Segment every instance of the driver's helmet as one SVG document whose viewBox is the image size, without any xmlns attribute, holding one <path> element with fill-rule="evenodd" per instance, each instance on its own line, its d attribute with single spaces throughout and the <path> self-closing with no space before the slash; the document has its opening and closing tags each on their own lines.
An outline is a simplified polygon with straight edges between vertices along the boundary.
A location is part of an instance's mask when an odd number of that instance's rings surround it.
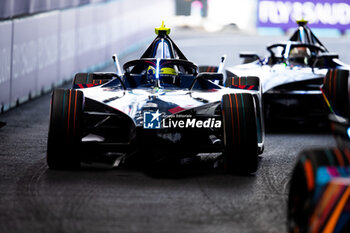
<svg viewBox="0 0 350 233">
<path fill-rule="evenodd" d="M 161 67 L 160 74 L 161 75 L 165 76 L 169 76 L 176 75 L 174 76 L 178 75 L 178 73 L 174 68 L 168 67 L 163 67 L 162 69 Z"/>
<path fill-rule="evenodd" d="M 293 47 L 295 48 L 291 49 L 289 57 L 293 58 L 296 57 L 310 57 L 311 53 L 309 48 L 305 47 Z"/>
<path fill-rule="evenodd" d="M 311 53 L 309 48 L 299 46 L 301 47 L 295 47 L 292 49 L 291 50 L 289 56 L 289 61 L 292 63 L 290 64 L 299 65 L 308 65 L 309 61 L 310 56 L 311 58 Z"/>
<path fill-rule="evenodd" d="M 160 80 L 162 83 L 171 84 L 177 85 L 178 81 L 177 80 L 178 73 L 175 67 L 162 67 L 159 72 L 159 76 Z M 156 70 L 154 67 L 150 66 L 149 66 L 147 70 L 147 77 L 148 81 L 155 79 L 156 74 Z"/>
</svg>

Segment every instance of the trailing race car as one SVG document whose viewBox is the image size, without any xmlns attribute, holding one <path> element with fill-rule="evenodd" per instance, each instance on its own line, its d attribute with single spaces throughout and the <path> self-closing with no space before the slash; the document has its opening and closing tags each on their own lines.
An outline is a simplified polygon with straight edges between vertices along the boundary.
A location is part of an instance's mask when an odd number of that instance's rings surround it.
<svg viewBox="0 0 350 233">
<path fill-rule="evenodd" d="M 288 224 L 289 232 L 332 232 L 341 233 L 350 232 L 350 125 L 349 121 L 350 117 L 349 96 L 348 98 L 349 70 L 329 70 L 325 78 L 322 90 L 327 104 L 330 108 L 331 113 L 330 117 L 332 124 L 331 124 L 337 143 L 337 148 L 330 148 L 307 150 L 300 154 L 292 174 L 290 185 L 288 205 Z"/>
<path fill-rule="evenodd" d="M 244 63 L 227 69 L 238 76 L 246 75 L 259 76 L 262 84 L 263 99 L 265 112 L 265 118 L 267 122 L 287 119 L 301 122 L 320 121 L 325 121 L 329 112 L 325 106 L 320 88 L 328 69 L 341 68 L 347 66 L 338 60 L 338 55 L 329 53 L 326 48 L 313 33 L 307 25 L 307 21 L 297 21 L 299 27 L 288 41 L 273 44 L 267 47 L 269 55 L 263 58 L 253 53 L 241 53 L 239 57 L 244 58 Z"/>
<path fill-rule="evenodd" d="M 251 85 L 250 90 L 225 88 L 215 82 L 223 82 L 223 73 L 198 72 L 198 67 L 187 59 L 168 35 L 171 31 L 163 25 L 156 29 L 157 36 L 140 59 L 127 62 L 123 66 L 124 73 L 120 70 L 118 60 L 114 58 L 118 73 L 77 73 L 73 81 L 73 89 L 55 89 L 52 94 L 47 154 L 48 167 L 52 169 L 72 169 L 80 167 L 81 162 L 88 163 L 98 160 L 106 160 L 124 162 L 135 158 L 153 163 L 167 157 L 185 158 L 194 156 L 202 152 L 222 152 L 223 167 L 229 172 L 252 173 L 257 170 L 258 154 L 262 153 L 264 145 L 264 131 L 261 113 L 260 81 L 257 77 L 253 78 L 255 85 Z M 234 83 L 234 77 L 229 80 Z"/>
</svg>

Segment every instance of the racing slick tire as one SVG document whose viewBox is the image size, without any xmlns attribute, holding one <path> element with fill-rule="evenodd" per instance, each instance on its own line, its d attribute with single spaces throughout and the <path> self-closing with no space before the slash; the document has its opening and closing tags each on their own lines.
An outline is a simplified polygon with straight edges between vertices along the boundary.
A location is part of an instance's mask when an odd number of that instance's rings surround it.
<svg viewBox="0 0 350 233">
<path fill-rule="evenodd" d="M 50 169 L 66 170 L 67 169 L 76 169 L 80 167 L 80 157 L 78 148 L 81 142 L 82 134 L 84 97 L 82 92 L 78 90 L 69 90 L 57 89 L 53 91 L 51 100 L 50 117 L 47 153 L 47 163 Z"/>
<path fill-rule="evenodd" d="M 88 74 L 90 73 L 77 73 L 74 78 L 73 81 L 73 87 L 74 85 L 83 84 L 93 84 L 93 77 Z"/>
<path fill-rule="evenodd" d="M 235 94 L 227 94 L 222 97 L 222 105 L 224 148 L 223 156 L 224 162 L 224 169 L 229 172 L 232 173 L 248 174 L 256 172 L 258 165 L 258 143 L 257 128 L 256 111 L 253 96 L 247 93 L 239 93 Z"/>
<path fill-rule="evenodd" d="M 291 177 L 289 190 L 287 215 L 289 232 L 308 232 L 309 219 L 314 209 L 312 201 L 315 193 L 316 187 L 317 169 L 322 166 L 350 166 L 350 155 L 345 153 L 337 148 L 331 148 L 329 149 L 318 149 L 308 150 L 301 152 L 298 158 Z"/>
<path fill-rule="evenodd" d="M 219 67 L 217 66 L 199 66 L 198 69 L 199 69 L 199 73 L 205 72 L 216 73 L 218 71 Z M 224 70 L 226 71 L 226 76 L 229 77 L 237 77 L 237 76 L 228 70 Z"/>
<path fill-rule="evenodd" d="M 336 114 L 346 117 L 350 115 L 349 99 L 348 95 L 349 89 L 348 83 L 349 75 L 349 70 L 333 69 L 329 69 L 324 79 L 323 90 L 327 98 L 330 102 Z"/>
<path fill-rule="evenodd" d="M 225 82 L 225 87 L 242 89 L 251 90 L 258 90 L 258 92 L 261 88 L 260 84 L 260 80 L 258 77 L 254 76 L 245 76 L 241 77 L 235 76 L 231 76 L 233 77 L 227 77 L 226 81 Z"/>
<path fill-rule="evenodd" d="M 260 81 L 259 77 L 253 76 L 247 76 L 239 77 L 234 75 L 232 76 L 227 78 L 225 82 L 225 87 L 240 89 L 253 90 L 257 91 L 255 92 L 257 93 L 253 95 L 256 107 L 258 138 L 258 142 L 261 143 L 264 141 L 264 127 L 265 129 L 264 120 L 264 116 L 263 112 L 262 103 L 260 100 L 262 97 L 262 90 Z M 264 146 L 262 146 L 259 150 L 259 154 L 262 154 L 264 150 Z"/>
<path fill-rule="evenodd" d="M 199 73 L 206 72 L 217 72 L 218 70 L 218 66 L 199 66 L 198 69 L 199 69 Z"/>
</svg>

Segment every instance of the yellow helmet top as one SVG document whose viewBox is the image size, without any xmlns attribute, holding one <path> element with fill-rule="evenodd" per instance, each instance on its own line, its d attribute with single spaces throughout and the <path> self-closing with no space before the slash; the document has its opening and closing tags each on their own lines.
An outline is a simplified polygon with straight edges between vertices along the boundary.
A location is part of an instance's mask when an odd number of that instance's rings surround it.
<svg viewBox="0 0 350 233">
<path fill-rule="evenodd" d="M 173 75 L 177 75 L 177 73 L 174 68 L 166 67 L 162 68 L 161 67 L 160 74 Z"/>
</svg>

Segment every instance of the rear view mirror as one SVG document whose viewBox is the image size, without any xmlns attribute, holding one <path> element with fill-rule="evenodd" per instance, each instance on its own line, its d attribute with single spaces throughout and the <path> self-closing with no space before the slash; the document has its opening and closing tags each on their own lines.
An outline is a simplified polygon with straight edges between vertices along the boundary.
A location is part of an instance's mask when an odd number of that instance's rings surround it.
<svg viewBox="0 0 350 233">
<path fill-rule="evenodd" d="M 202 79 L 214 81 L 217 80 L 222 81 L 223 79 L 223 74 L 221 73 L 216 73 L 206 72 L 202 72 L 201 74 L 200 72 L 196 78 L 197 79 Z"/>
<path fill-rule="evenodd" d="M 338 59 L 339 57 L 339 55 L 338 54 L 330 53 L 322 53 L 318 55 L 317 58 L 320 59 Z"/>
<path fill-rule="evenodd" d="M 199 73 L 195 79 L 193 80 L 192 84 L 191 84 L 189 89 L 192 90 L 193 87 L 197 80 L 202 79 L 202 80 L 219 81 L 219 85 L 220 83 L 222 84 L 224 77 L 222 73 L 217 73 L 205 72 L 201 72 L 203 73 Z"/>
<path fill-rule="evenodd" d="M 244 58 L 243 64 L 250 63 L 254 61 L 259 60 L 260 64 L 262 64 L 262 62 L 259 56 L 260 55 L 258 55 L 254 52 L 241 52 L 239 55 L 240 58 Z"/>
<path fill-rule="evenodd" d="M 333 60 L 339 58 L 339 56 L 338 54 L 330 53 L 321 53 L 317 55 L 315 60 L 313 64 L 312 63 L 312 68 L 316 67 L 329 68 L 334 68 L 338 66 L 338 64 Z"/>
</svg>

